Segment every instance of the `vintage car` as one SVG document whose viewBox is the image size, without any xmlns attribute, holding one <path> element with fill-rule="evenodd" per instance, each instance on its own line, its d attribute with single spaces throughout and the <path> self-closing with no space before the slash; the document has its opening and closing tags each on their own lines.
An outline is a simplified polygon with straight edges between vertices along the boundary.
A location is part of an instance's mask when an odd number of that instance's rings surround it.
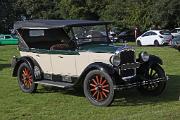
<svg viewBox="0 0 180 120">
<path fill-rule="evenodd" d="M 0 45 L 17 45 L 18 43 L 18 38 L 12 35 L 8 34 L 0 34 Z"/>
<path fill-rule="evenodd" d="M 15 31 L 19 38 L 19 45 L 20 57 L 13 57 L 12 64 L 13 71 L 12 75 L 18 78 L 18 83 L 22 91 L 28 93 L 35 92 L 38 84 L 60 87 L 65 89 L 82 87 L 86 97 L 93 105 L 100 106 L 107 106 L 111 104 L 115 95 L 115 91 L 135 87 L 143 94 L 146 95 L 156 96 L 161 94 L 165 88 L 167 79 L 164 71 L 161 66 L 163 63 L 161 59 L 154 55 L 150 55 L 146 52 L 141 52 L 136 60 L 135 50 L 133 47 L 125 45 L 121 46 L 114 46 L 108 38 L 108 26 L 112 22 L 102 21 L 76 20 L 28 20 L 26 21 L 19 21 L 14 24 Z M 102 35 L 101 31 L 106 31 L 106 35 Z"/>
</svg>

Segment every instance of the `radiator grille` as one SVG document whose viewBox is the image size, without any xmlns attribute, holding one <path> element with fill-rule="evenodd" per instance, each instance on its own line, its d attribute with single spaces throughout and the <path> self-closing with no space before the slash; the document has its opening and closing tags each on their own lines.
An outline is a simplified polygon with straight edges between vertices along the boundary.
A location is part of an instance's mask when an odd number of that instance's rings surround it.
<svg viewBox="0 0 180 120">
<path fill-rule="evenodd" d="M 123 77 L 134 76 L 135 74 L 135 70 L 133 69 L 129 69 L 125 70 L 121 70 L 121 76 Z"/>
<path fill-rule="evenodd" d="M 134 51 L 130 50 L 125 50 L 121 52 L 120 55 L 121 64 L 134 63 L 135 61 L 135 55 Z"/>
<path fill-rule="evenodd" d="M 125 50 L 120 53 L 120 57 L 121 63 L 119 64 L 123 65 L 121 64 L 135 63 L 135 52 L 132 50 Z M 121 76 L 123 77 L 134 76 L 135 74 L 135 69 L 128 69 L 126 70 L 121 70 Z"/>
</svg>

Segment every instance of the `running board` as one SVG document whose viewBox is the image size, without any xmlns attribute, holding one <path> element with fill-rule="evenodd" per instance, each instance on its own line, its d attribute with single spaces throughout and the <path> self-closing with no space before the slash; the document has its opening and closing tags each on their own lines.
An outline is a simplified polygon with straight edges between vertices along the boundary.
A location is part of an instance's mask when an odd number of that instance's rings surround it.
<svg viewBox="0 0 180 120">
<path fill-rule="evenodd" d="M 62 82 L 49 80 L 39 80 L 41 81 L 36 81 L 33 83 L 45 85 L 58 87 L 63 88 L 69 88 L 73 86 L 74 84 Z"/>
</svg>

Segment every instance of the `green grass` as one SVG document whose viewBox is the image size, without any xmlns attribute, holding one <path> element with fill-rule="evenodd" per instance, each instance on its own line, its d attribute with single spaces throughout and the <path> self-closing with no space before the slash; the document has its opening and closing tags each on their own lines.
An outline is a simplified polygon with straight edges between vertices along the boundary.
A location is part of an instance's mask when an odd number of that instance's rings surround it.
<svg viewBox="0 0 180 120">
<path fill-rule="evenodd" d="M 12 78 L 11 75 L 10 63 L 13 55 L 18 55 L 18 51 L 16 50 L 16 46 L 0 46 L 0 120 L 39 120 L 98 120 L 125 120 L 129 119 L 136 120 L 180 120 L 180 56 L 180 52 L 172 48 L 166 47 L 140 47 L 136 48 L 136 51 L 139 52 L 144 50 L 152 54 L 158 55 L 163 59 L 164 63 L 163 67 L 170 78 L 170 80 L 168 81 L 166 89 L 161 96 L 157 97 L 146 97 L 142 96 L 134 89 L 123 91 L 118 92 L 115 100 L 110 107 L 96 107 L 90 104 L 83 95 L 74 91 L 56 90 L 46 90 L 39 85 L 37 93 L 33 94 L 28 94 L 21 92 L 18 86 L 16 78 Z"/>
</svg>

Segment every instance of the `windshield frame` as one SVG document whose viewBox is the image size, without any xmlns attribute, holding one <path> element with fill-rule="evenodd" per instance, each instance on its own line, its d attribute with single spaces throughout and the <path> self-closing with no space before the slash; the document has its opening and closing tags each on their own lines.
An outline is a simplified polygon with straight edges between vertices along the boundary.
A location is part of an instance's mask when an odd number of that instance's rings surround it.
<svg viewBox="0 0 180 120">
<path fill-rule="evenodd" d="M 89 44 L 110 44 L 111 42 L 110 37 L 109 39 L 108 25 L 106 24 L 102 24 L 104 25 L 89 25 L 77 26 L 79 27 L 83 27 L 81 28 L 90 26 L 94 27 L 95 26 L 104 26 L 105 30 L 105 32 L 104 30 L 105 34 L 104 38 L 108 39 L 105 41 L 97 41 L 85 42 L 80 44 L 79 45 L 78 40 L 76 36 L 75 32 L 73 28 L 78 27 L 76 26 L 71 26 L 71 30 L 70 30 L 72 35 L 73 35 L 71 38 L 72 40 L 76 42 L 77 46 L 81 46 Z M 88 39 L 88 37 L 86 37 L 82 38 L 84 37 L 80 38 L 81 39 Z M 100 37 L 91 37 L 94 38 L 102 38 Z"/>
</svg>

